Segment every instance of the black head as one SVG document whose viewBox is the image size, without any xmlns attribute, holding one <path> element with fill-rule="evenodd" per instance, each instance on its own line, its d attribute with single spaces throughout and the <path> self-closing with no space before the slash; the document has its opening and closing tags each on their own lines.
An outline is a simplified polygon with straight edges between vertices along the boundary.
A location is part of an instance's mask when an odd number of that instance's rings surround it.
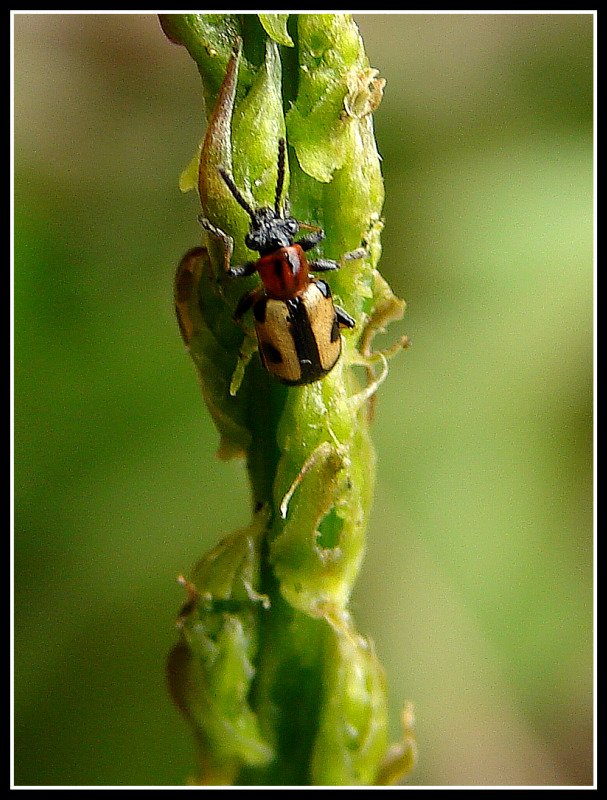
<svg viewBox="0 0 607 800">
<path fill-rule="evenodd" d="M 284 215 L 284 204 L 282 200 L 282 192 L 284 184 L 286 147 L 284 138 L 280 137 L 279 142 L 278 167 L 278 175 L 274 208 L 268 207 L 252 208 L 239 191 L 231 177 L 224 168 L 219 168 L 219 172 L 239 205 L 248 213 L 251 220 L 250 230 L 245 239 L 245 243 L 248 248 L 259 252 L 262 256 L 273 252 L 279 248 L 292 245 L 295 237 L 299 230 L 299 224 L 293 217 Z"/>
</svg>

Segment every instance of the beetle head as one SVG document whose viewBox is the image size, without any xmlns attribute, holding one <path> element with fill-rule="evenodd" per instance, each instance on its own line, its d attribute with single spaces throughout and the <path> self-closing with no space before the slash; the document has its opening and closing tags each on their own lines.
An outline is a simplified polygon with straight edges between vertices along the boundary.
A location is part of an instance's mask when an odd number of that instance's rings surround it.
<svg viewBox="0 0 607 800">
<path fill-rule="evenodd" d="M 262 255 L 269 254 L 282 247 L 287 247 L 293 244 L 294 236 L 299 232 L 299 223 L 292 217 L 283 217 L 276 213 L 275 209 L 268 207 L 263 207 L 255 210 L 251 216 L 251 225 L 250 230 L 245 239 L 245 244 L 249 249 L 257 251 Z"/>
</svg>

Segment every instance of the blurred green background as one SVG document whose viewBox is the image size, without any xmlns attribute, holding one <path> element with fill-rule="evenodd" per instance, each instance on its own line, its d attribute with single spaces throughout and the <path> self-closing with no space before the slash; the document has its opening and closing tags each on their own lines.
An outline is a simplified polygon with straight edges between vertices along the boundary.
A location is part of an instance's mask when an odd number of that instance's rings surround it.
<svg viewBox="0 0 607 800">
<path fill-rule="evenodd" d="M 383 273 L 409 306 L 405 319 L 388 334 L 409 333 L 414 347 L 396 359 L 380 394 L 374 431 L 379 458 L 378 483 L 367 556 L 352 604 L 359 629 L 373 638 L 389 680 L 394 739 L 398 734 L 399 710 L 407 699 L 415 703 L 420 761 L 409 785 L 577 785 L 592 783 L 592 583 L 593 183 L 592 138 L 593 18 L 590 14 L 434 15 L 356 15 L 371 63 L 388 82 L 375 122 L 386 182 Z M 179 194 L 177 180 L 203 134 L 199 76 L 185 50 L 167 42 L 154 15 L 18 15 L 14 19 L 15 85 L 15 784 L 28 785 L 180 785 L 192 771 L 194 751 L 189 731 L 167 698 L 164 659 L 176 636 L 173 620 L 185 596 L 175 580 L 223 535 L 249 522 L 248 488 L 242 463 L 215 460 L 217 439 L 172 313 L 172 277 L 181 254 L 201 240 L 196 196 Z"/>
</svg>

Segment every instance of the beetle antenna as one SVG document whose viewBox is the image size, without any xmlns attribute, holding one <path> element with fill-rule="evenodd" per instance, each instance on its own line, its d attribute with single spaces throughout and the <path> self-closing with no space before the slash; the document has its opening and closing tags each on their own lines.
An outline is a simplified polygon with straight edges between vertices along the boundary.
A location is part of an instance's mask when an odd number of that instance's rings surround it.
<svg viewBox="0 0 607 800">
<path fill-rule="evenodd" d="M 249 215 L 253 220 L 255 217 L 255 213 L 254 211 L 236 186 L 232 178 L 224 168 L 220 167 L 218 169 L 224 181 L 232 194 L 238 203 Z"/>
<path fill-rule="evenodd" d="M 284 137 L 280 137 L 278 144 L 278 170 L 276 191 L 275 200 L 275 211 L 277 216 L 281 216 L 280 211 L 280 203 L 284 184 L 285 172 L 286 150 L 285 140 Z"/>
</svg>

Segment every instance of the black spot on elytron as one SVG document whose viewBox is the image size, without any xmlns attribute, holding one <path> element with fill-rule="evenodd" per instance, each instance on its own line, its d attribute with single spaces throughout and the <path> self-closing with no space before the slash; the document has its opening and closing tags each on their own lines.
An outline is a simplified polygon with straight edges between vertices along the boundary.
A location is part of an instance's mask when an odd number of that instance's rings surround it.
<svg viewBox="0 0 607 800">
<path fill-rule="evenodd" d="M 262 297 L 254 304 L 253 309 L 254 316 L 257 322 L 261 324 L 265 324 L 267 301 L 268 298 Z"/>
<path fill-rule="evenodd" d="M 272 364 L 281 364 L 283 360 L 282 356 L 279 350 L 270 343 L 264 342 L 261 346 L 263 356 L 266 362 Z"/>
</svg>

